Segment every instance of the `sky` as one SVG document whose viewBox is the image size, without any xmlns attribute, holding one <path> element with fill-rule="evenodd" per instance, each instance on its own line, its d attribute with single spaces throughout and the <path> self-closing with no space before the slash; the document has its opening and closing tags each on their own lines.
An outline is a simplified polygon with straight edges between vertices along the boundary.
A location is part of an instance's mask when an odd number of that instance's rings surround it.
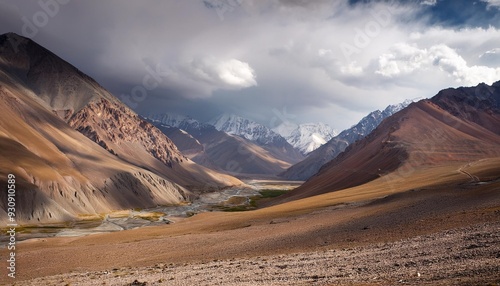
<svg viewBox="0 0 500 286">
<path fill-rule="evenodd" d="M 142 115 L 165 112 L 188 115 L 200 120 L 208 120 L 222 113 L 231 113 L 252 119 L 270 127 L 275 127 L 285 121 L 298 123 L 325 122 L 340 131 L 354 124 L 370 112 L 409 99 L 430 98 L 443 88 L 476 85 L 482 82 L 490 84 L 500 79 L 500 0 L 395 0 L 381 1 L 359 0 L 174 0 L 159 1 L 155 0 L 46 0 L 32 1 L 0 0 L 0 33 L 14 32 L 32 39 L 55 53 L 95 79 L 102 85 Z"/>
</svg>

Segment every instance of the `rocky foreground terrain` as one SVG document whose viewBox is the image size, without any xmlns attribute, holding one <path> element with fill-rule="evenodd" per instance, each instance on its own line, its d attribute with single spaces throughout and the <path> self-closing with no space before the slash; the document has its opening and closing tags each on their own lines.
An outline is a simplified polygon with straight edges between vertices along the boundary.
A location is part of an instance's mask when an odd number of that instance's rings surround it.
<svg viewBox="0 0 500 286">
<path fill-rule="evenodd" d="M 215 260 L 196 263 L 174 264 L 157 264 L 151 267 L 135 268 L 114 268 L 96 272 L 72 273 L 39 278 L 13 285 L 145 285 L 149 286 L 156 285 L 496 285 L 500 284 L 500 221 L 488 223 L 483 223 L 464 228 L 459 228 L 387 243 L 380 243 L 350 248 L 334 249 L 312 252 L 222 260 Z"/>
</svg>

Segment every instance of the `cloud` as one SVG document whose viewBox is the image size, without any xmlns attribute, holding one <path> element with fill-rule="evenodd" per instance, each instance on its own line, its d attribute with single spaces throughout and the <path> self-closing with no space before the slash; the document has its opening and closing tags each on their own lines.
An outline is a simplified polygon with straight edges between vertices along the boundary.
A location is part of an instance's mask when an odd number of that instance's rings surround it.
<svg viewBox="0 0 500 286">
<path fill-rule="evenodd" d="M 211 91 L 218 89 L 227 89 L 236 90 L 257 85 L 255 72 L 248 63 L 240 61 L 236 59 L 220 60 L 213 57 L 194 58 L 191 61 L 180 64 L 174 67 L 173 70 L 177 77 L 181 77 L 186 79 L 190 79 L 190 84 L 198 85 L 197 84 L 207 85 Z"/>
<path fill-rule="evenodd" d="M 244 115 L 264 123 L 270 122 L 274 115 L 272 109 L 286 109 L 297 116 L 298 122 L 323 121 L 339 129 L 349 127 L 369 112 L 409 98 L 431 96 L 441 89 L 467 83 L 476 84 L 494 76 L 500 63 L 500 55 L 496 50 L 500 33 L 495 9 L 486 10 L 487 4 L 474 5 L 470 0 L 436 1 L 434 6 L 419 4 L 434 1 L 302 0 L 212 0 L 174 1 L 89 0 L 68 2 L 39 32 L 33 39 L 94 78 L 116 95 L 129 94 L 135 86 L 141 86 L 151 70 L 160 71 L 159 86 L 148 91 L 148 97 L 137 105 L 139 111 L 174 112 L 209 118 L 225 111 Z M 36 1 L 0 0 L 0 33 L 11 31 L 20 33 L 23 25 L 21 17 L 31 18 L 41 8 Z M 464 12 L 459 22 L 467 27 L 445 24 L 458 12 Z M 481 19 L 480 28 L 468 24 L 468 14 Z M 343 52 L 342 42 L 355 48 L 348 58 Z M 430 21 L 431 15 L 439 13 L 439 22 Z"/>
<path fill-rule="evenodd" d="M 489 50 L 479 56 L 479 63 L 480 63 L 485 66 L 494 67 L 499 67 L 500 65 L 500 48 L 496 48 Z"/>
<path fill-rule="evenodd" d="M 376 73 L 389 78 L 396 78 L 412 74 L 416 71 L 421 72 L 425 72 L 432 69 L 438 69 L 452 77 L 458 82 L 468 85 L 473 85 L 481 82 L 485 82 L 491 84 L 500 78 L 500 68 L 493 68 L 485 66 L 479 66 L 477 65 L 469 66 L 462 56 L 461 56 L 454 50 L 444 44 L 434 45 L 427 49 L 420 49 L 417 47 L 406 44 L 398 44 L 392 49 L 391 53 L 381 55 L 378 60 L 379 68 Z"/>
<path fill-rule="evenodd" d="M 217 71 L 219 79 L 223 82 L 229 87 L 242 88 L 253 86 L 257 85 L 255 73 L 253 69 L 248 65 L 250 64 L 234 59 L 229 60 L 218 63 L 215 67 L 216 72 Z"/>
<path fill-rule="evenodd" d="M 437 4 L 437 0 L 424 0 L 420 2 L 421 5 L 434 6 Z"/>
<path fill-rule="evenodd" d="M 487 3 L 488 8 L 492 7 L 499 8 L 500 8 L 500 0 L 479 0 L 486 3 Z"/>
<path fill-rule="evenodd" d="M 422 68 L 422 64 L 425 64 L 425 61 L 428 60 L 426 50 L 421 50 L 417 48 L 404 43 L 395 45 L 392 49 L 391 53 L 384 54 L 380 56 L 378 60 L 379 69 L 374 72 L 386 77 L 394 77 L 401 74 L 408 74 L 418 69 Z"/>
</svg>

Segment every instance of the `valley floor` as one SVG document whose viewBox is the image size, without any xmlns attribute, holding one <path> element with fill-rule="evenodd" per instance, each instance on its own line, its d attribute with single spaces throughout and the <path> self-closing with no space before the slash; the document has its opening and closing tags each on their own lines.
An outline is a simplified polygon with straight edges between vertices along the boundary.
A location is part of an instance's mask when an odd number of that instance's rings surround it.
<svg viewBox="0 0 500 286">
<path fill-rule="evenodd" d="M 500 284 L 500 204 L 499 159 L 480 162 L 464 170 L 480 179 L 479 183 L 460 171 L 461 165 L 436 168 L 418 172 L 401 179 L 382 178 L 362 186 L 248 212 L 223 212 L 203 213 L 170 225 L 79 237 L 61 237 L 23 241 L 19 244 L 16 285 L 204 285 L 477 285 Z"/>
<path fill-rule="evenodd" d="M 114 268 L 102 271 L 74 273 L 45 277 L 23 282 L 23 285 L 182 285 L 349 285 L 353 284 L 368 285 L 484 285 L 500 282 L 500 223 L 497 221 L 420 236 L 389 243 L 381 243 L 358 247 L 282 255 L 277 255 L 235 259 L 215 260 L 203 263 L 165 264 L 160 263 L 150 267 L 132 268 L 128 267 Z"/>
</svg>

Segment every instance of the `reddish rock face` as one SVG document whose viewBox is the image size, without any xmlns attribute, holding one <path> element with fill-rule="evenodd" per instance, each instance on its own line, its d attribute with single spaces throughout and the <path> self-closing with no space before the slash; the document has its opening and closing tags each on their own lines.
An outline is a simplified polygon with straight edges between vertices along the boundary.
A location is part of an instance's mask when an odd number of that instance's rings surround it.
<svg viewBox="0 0 500 286">
<path fill-rule="evenodd" d="M 121 142 L 136 143 L 144 148 L 152 156 L 171 168 L 175 164 L 181 163 L 187 158 L 179 152 L 171 140 L 155 127 L 151 124 L 139 118 L 139 116 L 127 108 L 125 108 L 104 98 L 93 100 L 82 109 L 71 116 L 68 122 L 72 127 L 113 154 L 125 158 L 128 156 L 121 147 Z"/>
</svg>

